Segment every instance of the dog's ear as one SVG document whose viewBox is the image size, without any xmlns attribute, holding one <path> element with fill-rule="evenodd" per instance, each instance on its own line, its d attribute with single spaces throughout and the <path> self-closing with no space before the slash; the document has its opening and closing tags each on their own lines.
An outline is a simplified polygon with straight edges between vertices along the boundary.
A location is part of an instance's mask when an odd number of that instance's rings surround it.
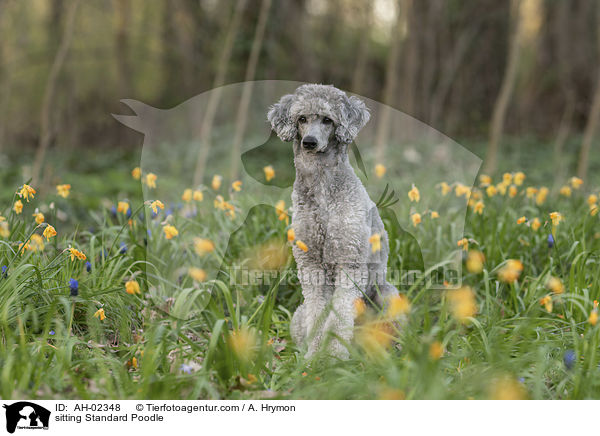
<svg viewBox="0 0 600 436">
<path fill-rule="evenodd" d="M 359 132 L 370 119 L 370 114 L 368 109 L 363 101 L 357 97 L 351 95 L 347 100 L 343 106 L 339 125 L 336 130 L 335 134 L 338 140 L 343 143 L 350 143 L 355 139 Z"/>
<path fill-rule="evenodd" d="M 295 99 L 295 95 L 289 94 L 282 97 L 279 102 L 273 105 L 268 111 L 267 118 L 271 125 L 272 129 L 282 141 L 289 142 L 294 140 L 297 134 L 297 129 L 294 121 L 290 115 L 290 108 Z"/>
</svg>

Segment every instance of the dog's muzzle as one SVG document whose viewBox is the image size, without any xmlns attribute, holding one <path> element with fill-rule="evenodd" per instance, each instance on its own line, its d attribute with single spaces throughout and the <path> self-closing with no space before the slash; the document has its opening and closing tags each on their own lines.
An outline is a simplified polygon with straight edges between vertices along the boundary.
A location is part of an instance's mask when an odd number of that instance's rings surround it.
<svg viewBox="0 0 600 436">
<path fill-rule="evenodd" d="M 302 143 L 303 148 L 307 150 L 312 150 L 316 148 L 318 143 L 316 138 L 313 136 L 307 136 L 303 138 Z"/>
</svg>

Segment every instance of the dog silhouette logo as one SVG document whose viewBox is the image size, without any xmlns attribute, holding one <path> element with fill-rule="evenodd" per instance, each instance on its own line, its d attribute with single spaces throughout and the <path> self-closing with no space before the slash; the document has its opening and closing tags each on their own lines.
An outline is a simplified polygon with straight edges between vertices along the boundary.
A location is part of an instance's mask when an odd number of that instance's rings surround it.
<svg viewBox="0 0 600 436">
<path fill-rule="evenodd" d="M 2 405 L 6 410 L 6 428 L 9 433 L 14 433 L 17 428 L 22 429 L 48 429 L 51 412 L 43 407 L 31 402 L 21 401 L 23 402 L 17 402 L 10 405 Z"/>
</svg>

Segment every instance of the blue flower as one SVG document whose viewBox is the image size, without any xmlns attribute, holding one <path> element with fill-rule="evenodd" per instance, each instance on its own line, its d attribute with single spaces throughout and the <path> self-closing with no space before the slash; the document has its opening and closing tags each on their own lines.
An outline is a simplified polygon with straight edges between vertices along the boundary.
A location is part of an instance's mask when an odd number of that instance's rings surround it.
<svg viewBox="0 0 600 436">
<path fill-rule="evenodd" d="M 552 234 L 549 234 L 547 239 L 548 245 L 549 248 L 553 248 L 553 247 L 555 243 L 554 238 Z"/>
<path fill-rule="evenodd" d="M 7 274 L 8 266 L 4 265 L 1 268 L 1 272 L 2 278 L 7 278 Z"/>
<path fill-rule="evenodd" d="M 151 214 L 151 218 L 153 219 L 157 217 L 159 213 L 158 214 L 158 209 L 157 212 L 152 211 Z"/>
<path fill-rule="evenodd" d="M 572 350 L 567 350 L 564 355 L 563 357 L 563 361 L 567 369 L 571 370 L 574 366 L 576 361 L 576 355 L 574 351 Z"/>
<path fill-rule="evenodd" d="M 116 217 L 117 215 L 117 210 L 116 206 L 113 205 L 111 208 L 110 212 L 113 217 Z"/>
<path fill-rule="evenodd" d="M 55 331 L 54 330 L 50 330 L 49 333 L 49 335 L 53 336 L 54 334 L 55 336 Z"/>
<path fill-rule="evenodd" d="M 92 268 L 92 264 L 88 261 L 85 263 L 86 269 L 87 272 L 91 272 Z"/>
<path fill-rule="evenodd" d="M 78 296 L 78 287 L 79 285 L 77 280 L 72 278 L 69 281 L 70 294 L 73 298 L 74 297 Z"/>
<path fill-rule="evenodd" d="M 171 208 L 167 209 L 165 212 L 165 216 L 169 216 L 173 214 L 173 209 Z"/>
<path fill-rule="evenodd" d="M 181 363 L 180 370 L 183 372 L 187 374 L 191 374 L 193 369 L 191 366 L 184 363 L 182 365 Z"/>
<path fill-rule="evenodd" d="M 124 254 L 127 253 L 127 245 L 123 242 L 120 243 L 120 248 L 119 252 L 120 254 Z"/>
<path fill-rule="evenodd" d="M 127 218 L 130 218 L 132 214 L 132 211 L 130 206 L 127 210 L 126 215 Z"/>
</svg>

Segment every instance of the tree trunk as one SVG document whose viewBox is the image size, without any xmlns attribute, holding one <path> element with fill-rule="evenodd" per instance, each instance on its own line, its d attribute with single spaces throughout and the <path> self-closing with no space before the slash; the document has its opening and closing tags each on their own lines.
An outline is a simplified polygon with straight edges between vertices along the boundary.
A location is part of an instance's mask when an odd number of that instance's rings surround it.
<svg viewBox="0 0 600 436">
<path fill-rule="evenodd" d="M 585 181 L 589 164 L 589 155 L 594 137 L 600 123 L 600 66 L 598 66 L 598 75 L 596 81 L 596 87 L 592 103 L 586 125 L 580 153 L 577 171 L 577 176 Z M 597 21 L 600 25 L 600 7 L 597 5 Z M 598 48 L 600 54 L 600 31 L 597 30 L 598 34 Z"/>
<path fill-rule="evenodd" d="M 497 157 L 499 145 L 502 137 L 506 114 L 516 82 L 520 57 L 520 0 L 512 0 L 511 5 L 511 12 L 514 30 L 512 36 L 509 47 L 508 59 L 500 91 L 494 106 L 490 130 L 490 139 L 484 165 L 484 171 L 489 174 L 495 173 L 497 166 Z"/>
<path fill-rule="evenodd" d="M 363 17 L 363 21 L 359 33 L 358 31 L 359 43 L 356 54 L 356 62 L 352 78 L 351 91 L 357 94 L 361 94 L 365 89 L 364 83 L 366 73 L 370 39 L 370 29 L 372 24 L 373 12 L 373 5 L 369 2 L 361 2 L 359 6 Z"/>
<path fill-rule="evenodd" d="M 248 110 L 253 88 L 253 81 L 255 76 L 257 64 L 261 50 L 268 16 L 271 5 L 273 0 L 262 0 L 261 6 L 251 49 L 245 75 L 242 93 L 236 119 L 236 127 L 234 139 L 232 146 L 231 163 L 231 179 L 234 180 L 238 178 L 241 146 L 242 141 L 246 128 L 248 117 Z"/>
<path fill-rule="evenodd" d="M 397 3 L 397 13 L 396 22 L 392 34 L 390 48 L 386 70 L 385 83 L 382 98 L 384 105 L 380 114 L 376 132 L 375 140 L 376 160 L 380 164 L 383 160 L 388 141 L 392 108 L 389 106 L 392 102 L 396 94 L 398 76 L 397 71 L 397 65 L 403 36 L 402 31 L 407 16 L 412 5 L 412 0 L 399 0 Z"/>
<path fill-rule="evenodd" d="M 115 53 L 117 68 L 117 75 L 118 91 L 121 99 L 130 97 L 131 89 L 131 70 L 129 62 L 129 34 L 131 23 L 131 5 L 130 0 L 114 0 L 115 18 L 116 24 L 115 33 Z"/>
<path fill-rule="evenodd" d="M 217 108 L 221 98 L 221 92 L 220 88 L 224 83 L 227 70 L 231 56 L 234 41 L 240 26 L 241 17 L 247 0 L 237 0 L 230 25 L 229 25 L 217 69 L 205 114 L 202 121 L 200 133 L 200 146 L 193 180 L 194 186 L 202 182 L 207 159 L 210 151 L 212 131 Z"/>
<path fill-rule="evenodd" d="M 47 149 L 51 141 L 52 133 L 50 123 L 50 116 L 54 101 L 57 82 L 61 71 L 67 56 L 72 38 L 75 22 L 77 8 L 80 0 L 73 0 L 70 4 L 62 37 L 48 77 L 44 94 L 40 119 L 40 133 L 38 147 L 36 152 L 31 176 L 34 183 L 40 178 Z"/>
</svg>

